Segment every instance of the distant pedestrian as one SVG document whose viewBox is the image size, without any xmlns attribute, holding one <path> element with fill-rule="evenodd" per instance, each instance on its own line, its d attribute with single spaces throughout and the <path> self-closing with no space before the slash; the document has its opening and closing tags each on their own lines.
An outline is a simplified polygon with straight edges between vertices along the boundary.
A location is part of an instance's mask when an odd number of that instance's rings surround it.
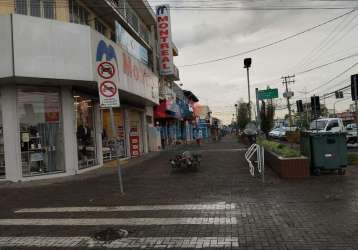
<svg viewBox="0 0 358 250">
<path fill-rule="evenodd" d="M 196 141 L 198 146 L 202 145 L 201 144 L 201 141 L 203 137 L 203 134 L 201 129 L 199 129 L 197 133 L 197 136 Z"/>
</svg>

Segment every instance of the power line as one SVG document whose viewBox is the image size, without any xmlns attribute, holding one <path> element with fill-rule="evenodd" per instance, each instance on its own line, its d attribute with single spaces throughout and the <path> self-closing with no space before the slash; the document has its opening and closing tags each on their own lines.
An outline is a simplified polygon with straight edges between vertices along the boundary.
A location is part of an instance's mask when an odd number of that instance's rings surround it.
<svg viewBox="0 0 358 250">
<path fill-rule="evenodd" d="M 354 53 L 354 54 L 346 56 L 347 57 L 343 57 L 338 59 L 321 65 L 308 69 L 301 71 L 295 74 L 299 75 L 297 74 L 303 74 L 319 69 L 330 65 L 339 62 L 352 58 L 358 56 L 358 53 Z"/>
<path fill-rule="evenodd" d="M 333 18 L 320 24 L 314 26 L 302 31 L 286 37 L 276 41 L 256 48 L 241 52 L 228 56 L 220 58 L 208 60 L 192 64 L 178 66 L 183 68 L 186 67 L 190 67 L 195 66 L 212 63 L 227 60 L 236 57 L 240 56 L 266 48 L 280 43 L 293 38 L 318 28 L 327 24 L 335 21 L 356 11 L 357 9 L 356 7 L 355 9 Z"/>
<path fill-rule="evenodd" d="M 309 91 L 309 93 L 311 93 L 320 88 L 323 87 L 323 86 L 328 84 L 335 80 L 346 73 L 347 72 L 353 68 L 358 65 L 358 63 L 355 63 L 342 72 L 335 76 L 331 79 L 323 84 L 319 85 L 319 86 L 314 88 Z"/>
</svg>

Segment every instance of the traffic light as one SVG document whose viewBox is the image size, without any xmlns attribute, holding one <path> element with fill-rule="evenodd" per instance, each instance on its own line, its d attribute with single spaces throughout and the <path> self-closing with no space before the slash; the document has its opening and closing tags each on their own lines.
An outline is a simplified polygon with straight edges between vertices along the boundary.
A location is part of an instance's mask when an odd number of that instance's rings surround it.
<svg viewBox="0 0 358 250">
<path fill-rule="evenodd" d="M 354 75 L 351 75 L 351 93 L 352 99 L 353 101 L 358 100 L 357 95 L 358 97 L 358 74 Z"/>
<path fill-rule="evenodd" d="M 303 105 L 302 100 L 297 100 L 296 103 L 297 108 L 297 112 L 299 112 L 300 113 L 304 111 L 303 109 Z"/>
<path fill-rule="evenodd" d="M 316 114 L 317 115 L 321 114 L 320 113 L 320 100 L 319 96 L 312 96 L 311 99 L 311 105 L 312 113 Z"/>
</svg>

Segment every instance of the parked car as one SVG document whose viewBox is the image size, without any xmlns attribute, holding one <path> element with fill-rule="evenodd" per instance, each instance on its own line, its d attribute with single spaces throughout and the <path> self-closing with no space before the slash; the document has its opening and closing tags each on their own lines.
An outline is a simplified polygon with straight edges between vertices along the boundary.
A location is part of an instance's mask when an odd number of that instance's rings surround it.
<svg viewBox="0 0 358 250">
<path fill-rule="evenodd" d="M 347 138 L 347 147 L 356 146 L 351 144 L 357 144 L 357 127 L 355 123 L 351 123 L 346 126 Z"/>
<path fill-rule="evenodd" d="M 274 128 L 273 130 L 269 132 L 269 137 L 275 138 L 278 139 L 284 139 L 286 136 L 286 132 L 285 128 L 281 127 L 277 127 L 279 128 Z"/>
<path fill-rule="evenodd" d="M 347 135 L 353 136 L 357 136 L 357 125 L 354 123 L 350 123 L 352 124 L 347 124 L 346 129 Z"/>
<path fill-rule="evenodd" d="M 321 133 L 340 132 L 346 132 L 343 122 L 341 118 L 321 118 L 311 122 L 309 129 L 310 131 L 315 132 Z"/>
</svg>

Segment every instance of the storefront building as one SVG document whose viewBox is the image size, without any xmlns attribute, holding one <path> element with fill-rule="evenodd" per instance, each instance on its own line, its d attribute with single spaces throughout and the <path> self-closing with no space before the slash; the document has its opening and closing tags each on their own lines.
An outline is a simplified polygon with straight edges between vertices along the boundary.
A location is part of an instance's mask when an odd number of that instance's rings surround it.
<svg viewBox="0 0 358 250">
<path fill-rule="evenodd" d="M 51 12 L 44 12 L 44 5 L 37 17 L 14 14 L 8 15 L 0 5 L 3 14 L 0 18 L 0 50 L 2 54 L 0 60 L 0 180 L 20 181 L 72 175 L 102 166 L 104 160 L 116 157 L 113 153 L 113 135 L 110 124 L 108 110 L 100 107 L 98 94 L 97 79 L 98 61 L 103 60 L 109 61 L 117 67 L 118 85 L 121 107 L 114 110 L 117 132 L 117 139 L 120 145 L 120 157 L 136 157 L 148 152 L 148 125 L 153 119 L 153 106 L 159 104 L 158 77 L 151 65 L 153 61 L 144 63 L 110 39 L 110 30 L 103 24 L 103 32 L 99 32 L 86 25 L 64 22 L 70 19 L 77 23 L 82 23 L 80 18 L 73 19 L 74 10 L 78 15 L 80 8 L 73 1 L 69 1 L 71 15 L 65 13 L 63 3 L 56 15 L 58 20 L 52 20 Z M 31 7 L 24 5 L 23 13 Z M 96 29 L 101 30 L 99 20 Z M 27 4 L 31 2 L 21 1 Z"/>
<path fill-rule="evenodd" d="M 160 104 L 154 108 L 154 116 L 156 123 L 156 125 L 160 131 L 161 137 L 161 144 L 162 148 L 179 144 L 187 143 L 195 139 L 194 132 L 197 127 L 196 118 L 194 112 L 194 105 L 198 100 L 193 93 L 182 89 L 174 83 L 172 83 L 172 88 L 161 88 L 162 96 L 167 97 L 160 100 Z"/>
</svg>

